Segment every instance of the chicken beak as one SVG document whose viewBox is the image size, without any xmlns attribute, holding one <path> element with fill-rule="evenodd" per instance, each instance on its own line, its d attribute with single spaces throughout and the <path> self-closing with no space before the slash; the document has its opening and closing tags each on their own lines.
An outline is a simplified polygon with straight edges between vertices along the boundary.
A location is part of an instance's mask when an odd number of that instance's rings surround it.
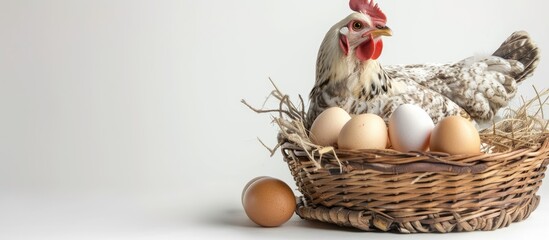
<svg viewBox="0 0 549 240">
<path fill-rule="evenodd" d="M 385 27 L 373 30 L 369 33 L 375 38 L 381 36 L 392 36 L 392 30 L 388 27 L 385 26 Z"/>
</svg>

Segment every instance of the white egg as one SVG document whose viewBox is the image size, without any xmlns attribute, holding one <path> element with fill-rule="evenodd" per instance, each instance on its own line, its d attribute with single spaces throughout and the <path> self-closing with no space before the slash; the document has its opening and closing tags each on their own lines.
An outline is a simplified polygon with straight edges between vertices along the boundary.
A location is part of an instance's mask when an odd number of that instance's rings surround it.
<svg viewBox="0 0 549 240">
<path fill-rule="evenodd" d="M 421 108 L 412 104 L 403 104 L 396 109 L 389 118 L 389 136 L 392 146 L 395 150 L 403 152 L 416 151 L 426 151 L 429 146 L 430 135 L 434 127 L 434 123 L 428 114 Z"/>
</svg>

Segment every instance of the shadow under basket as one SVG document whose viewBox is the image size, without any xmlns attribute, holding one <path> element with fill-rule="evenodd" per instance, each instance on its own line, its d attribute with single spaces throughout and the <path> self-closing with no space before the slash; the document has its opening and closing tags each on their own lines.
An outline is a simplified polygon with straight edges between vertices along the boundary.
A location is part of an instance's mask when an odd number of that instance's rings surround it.
<svg viewBox="0 0 549 240">
<path fill-rule="evenodd" d="M 429 232 L 451 232 L 485 230 L 493 230 L 507 226 L 512 223 L 526 219 L 538 206 L 540 198 L 536 193 L 540 187 L 548 164 L 549 141 L 546 136 L 537 147 L 525 148 L 499 153 L 451 156 L 443 153 L 425 152 L 403 153 L 390 150 L 336 150 L 332 153 L 325 153 L 320 156 L 313 156 L 314 162 L 305 150 L 290 141 L 285 141 L 281 148 L 282 154 L 289 167 L 299 191 L 304 195 L 300 198 L 296 211 L 301 218 L 331 223 L 367 231 L 382 231 L 404 233 Z"/>
</svg>

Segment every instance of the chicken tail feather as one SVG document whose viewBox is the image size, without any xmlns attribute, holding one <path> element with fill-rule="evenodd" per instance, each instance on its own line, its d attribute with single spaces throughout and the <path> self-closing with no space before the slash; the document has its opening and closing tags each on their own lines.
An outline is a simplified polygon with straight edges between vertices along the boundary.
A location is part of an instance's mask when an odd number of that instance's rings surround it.
<svg viewBox="0 0 549 240">
<path fill-rule="evenodd" d="M 524 68 L 524 71 L 518 73 L 514 77 L 517 83 L 518 83 L 531 76 L 536 68 L 539 62 L 540 56 L 540 51 L 527 32 L 523 31 L 517 31 L 510 35 L 493 54 L 493 55 L 509 60 L 515 60 L 523 64 Z"/>
</svg>

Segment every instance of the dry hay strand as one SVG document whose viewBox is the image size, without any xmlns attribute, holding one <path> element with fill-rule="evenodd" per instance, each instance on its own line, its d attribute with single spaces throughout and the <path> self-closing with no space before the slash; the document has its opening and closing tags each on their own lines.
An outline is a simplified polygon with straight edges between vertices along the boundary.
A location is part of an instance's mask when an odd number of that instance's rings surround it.
<svg viewBox="0 0 549 240">
<path fill-rule="evenodd" d="M 298 96 L 299 100 L 297 105 L 292 102 L 289 96 L 283 93 L 269 77 L 269 79 L 274 89 L 267 97 L 262 108 L 255 108 L 242 99 L 241 102 L 256 113 L 277 113 L 276 115 L 272 115 L 272 119 L 279 129 L 279 133 L 277 138 L 278 142 L 276 146 L 271 148 L 266 145 L 261 139 L 258 139 L 263 146 L 268 149 L 272 156 L 285 142 L 291 142 L 301 147 L 307 154 L 309 159 L 313 161 L 319 169 L 323 154 L 329 153 L 333 154 L 337 161 L 339 161 L 333 147 L 329 146 L 322 146 L 312 143 L 308 135 L 308 131 L 305 126 L 307 125 L 306 120 L 305 104 L 301 95 Z M 263 108 L 270 98 L 275 98 L 278 102 L 278 108 L 270 109 Z M 318 161 L 316 160 L 316 156 L 318 156 Z"/>
<path fill-rule="evenodd" d="M 491 147 L 482 149 L 486 152 L 503 152 L 510 151 L 521 148 L 537 148 L 547 136 L 548 132 L 548 128 L 549 121 L 545 119 L 544 111 L 544 107 L 548 105 L 549 95 L 549 90 L 547 89 L 540 93 L 534 86 L 536 96 L 529 100 L 521 99 L 522 103 L 517 109 L 506 108 L 504 111 L 503 119 L 492 124 L 492 127 L 480 131 L 480 137 L 484 144 Z"/>
</svg>

